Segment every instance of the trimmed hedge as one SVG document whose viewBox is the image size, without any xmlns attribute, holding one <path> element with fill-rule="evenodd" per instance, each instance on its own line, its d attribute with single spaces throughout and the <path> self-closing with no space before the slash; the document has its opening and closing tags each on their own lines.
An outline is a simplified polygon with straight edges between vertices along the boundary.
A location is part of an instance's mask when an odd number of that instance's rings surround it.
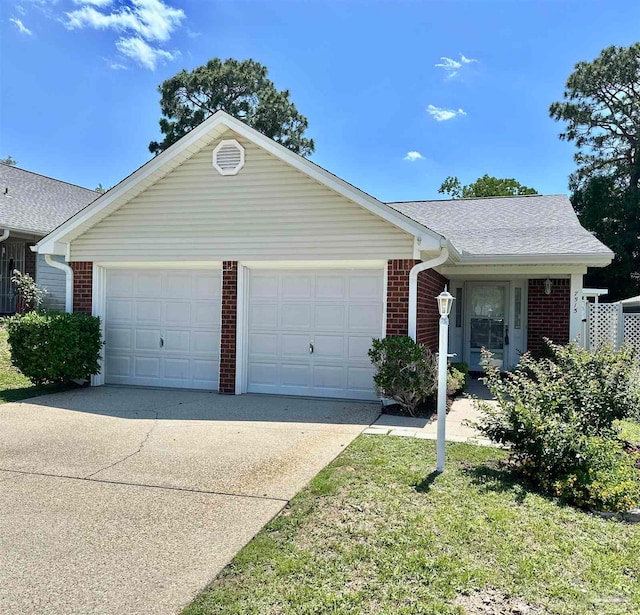
<svg viewBox="0 0 640 615">
<path fill-rule="evenodd" d="M 5 320 L 12 360 L 15 367 L 36 384 L 59 383 L 66 383 L 72 380 L 87 379 L 100 371 L 99 362 L 100 351 L 103 344 L 99 318 L 82 313 L 73 313 L 39 311 L 15 315 Z"/>
</svg>

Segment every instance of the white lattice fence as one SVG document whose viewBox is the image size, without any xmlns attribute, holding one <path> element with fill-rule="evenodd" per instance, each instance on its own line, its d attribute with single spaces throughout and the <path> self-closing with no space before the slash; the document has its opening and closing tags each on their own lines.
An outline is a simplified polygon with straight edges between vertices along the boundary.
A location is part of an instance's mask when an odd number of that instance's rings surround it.
<svg viewBox="0 0 640 615">
<path fill-rule="evenodd" d="M 640 314 L 632 313 L 624 313 L 621 303 L 613 303 L 611 304 L 588 304 L 588 325 L 587 329 L 588 337 L 587 347 L 592 349 L 604 344 L 619 348 L 626 343 L 640 348 Z"/>
<path fill-rule="evenodd" d="M 624 342 L 634 346 L 640 350 L 640 313 L 625 313 L 623 317 L 624 319 Z"/>
<path fill-rule="evenodd" d="M 588 306 L 588 347 L 593 349 L 601 345 L 611 345 L 618 348 L 619 328 L 619 317 L 622 313 L 621 307 L 618 303 L 610 304 L 594 304 L 590 303 Z"/>
</svg>

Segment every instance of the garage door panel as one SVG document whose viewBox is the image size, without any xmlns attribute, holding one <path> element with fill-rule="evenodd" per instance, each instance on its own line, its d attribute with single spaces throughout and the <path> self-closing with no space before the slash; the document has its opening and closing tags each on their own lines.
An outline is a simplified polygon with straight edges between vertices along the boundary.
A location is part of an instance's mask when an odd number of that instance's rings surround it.
<svg viewBox="0 0 640 615">
<path fill-rule="evenodd" d="M 217 389 L 219 373 L 220 320 L 220 271 L 177 271 L 113 270 L 107 272 L 107 290 L 117 295 L 107 295 L 105 366 L 106 382 L 118 384 Z"/>
<path fill-rule="evenodd" d="M 111 275 L 108 281 L 107 288 L 107 294 L 111 297 L 116 298 L 120 297 L 125 298 L 129 298 L 134 294 L 135 276 L 134 274 L 126 272 L 119 272 Z"/>
<path fill-rule="evenodd" d="M 350 392 L 355 393 L 361 393 L 370 394 L 373 377 L 375 372 L 373 368 L 369 367 L 350 367 L 346 370 L 348 382 L 347 387 Z"/>
<path fill-rule="evenodd" d="M 159 329 L 148 329 L 136 328 L 134 333 L 135 341 L 134 347 L 136 351 L 152 351 L 156 352 L 160 350 L 161 345 L 162 331 Z"/>
<path fill-rule="evenodd" d="M 106 303 L 106 321 L 131 321 L 134 311 L 134 302 L 130 299 L 108 299 Z"/>
<path fill-rule="evenodd" d="M 290 304 L 284 303 L 280 305 L 280 328 L 285 329 L 302 329 L 309 330 L 311 327 L 311 304 L 304 304 L 296 303 Z"/>
<path fill-rule="evenodd" d="M 190 374 L 190 362 L 188 359 L 184 359 L 165 357 L 163 362 L 164 366 L 163 375 L 165 379 L 175 379 L 183 381 L 188 381 Z"/>
<path fill-rule="evenodd" d="M 191 364 L 193 382 L 197 385 L 193 388 L 217 388 L 218 384 L 217 380 L 213 375 L 219 374 L 219 361 L 215 360 L 204 360 L 194 359 Z"/>
<path fill-rule="evenodd" d="M 191 336 L 191 353 L 207 353 L 218 358 L 219 352 L 219 336 L 214 331 L 194 330 Z"/>
<path fill-rule="evenodd" d="M 300 272 L 286 271 L 251 271 L 249 280 L 247 388 L 249 392 L 368 399 L 375 399 L 372 368 L 368 355 L 372 338 L 381 336 L 383 313 L 383 270 L 324 270 Z"/>
<path fill-rule="evenodd" d="M 165 329 L 164 334 L 164 345 L 163 349 L 165 354 L 173 352 L 184 353 L 191 353 L 191 331 L 187 330 L 177 330 Z"/>
<path fill-rule="evenodd" d="M 327 358 L 331 358 L 342 359 L 345 354 L 344 346 L 345 344 L 345 339 L 343 335 L 319 335 L 314 335 L 313 344 L 314 349 L 313 354 L 315 359 L 319 360 Z"/>
<path fill-rule="evenodd" d="M 274 359 L 277 357 L 278 351 L 278 335 L 273 333 L 258 332 L 249 334 L 249 339 L 250 359 L 256 356 L 266 358 L 270 357 Z"/>
<path fill-rule="evenodd" d="M 317 330 L 330 330 L 343 329 L 345 325 L 345 305 L 325 304 L 314 304 L 314 328 Z"/>
<path fill-rule="evenodd" d="M 191 299 L 192 291 L 192 276 L 188 274 L 185 275 L 183 272 L 177 272 L 173 273 L 167 273 L 164 275 L 163 286 L 163 297 L 168 298 Z"/>
<path fill-rule="evenodd" d="M 307 357 L 310 353 L 310 346 L 309 337 L 307 334 L 303 335 L 283 334 L 280 337 L 280 355 L 286 358 L 290 358 L 295 356 L 300 357 Z"/>
<path fill-rule="evenodd" d="M 369 363 L 368 352 L 371 346 L 371 337 L 365 336 L 349 336 L 347 341 L 348 347 L 347 356 L 350 361 L 359 361 Z"/>
<path fill-rule="evenodd" d="M 376 304 L 351 304 L 348 308 L 348 329 L 352 331 L 364 330 L 368 331 L 377 329 L 379 335 L 382 328 L 382 314 L 380 310 L 380 306 Z"/>
<path fill-rule="evenodd" d="M 254 386 L 259 387 L 269 386 L 272 388 L 277 387 L 279 383 L 279 372 L 277 363 L 255 362 L 250 361 L 248 365 L 248 379 Z M 264 392 L 264 390 L 256 390 L 253 392 Z"/>
<path fill-rule="evenodd" d="M 161 375 L 161 363 L 160 358 L 156 357 L 138 356 L 134 356 L 134 376 L 141 378 L 151 378 L 160 379 Z"/>
<path fill-rule="evenodd" d="M 317 276 L 315 298 L 317 300 L 343 300 L 345 297 L 345 280 L 343 276 L 339 275 L 323 275 L 321 274 Z"/>
<path fill-rule="evenodd" d="M 313 295 L 313 276 L 306 274 L 285 274 L 281 280 L 281 289 L 280 298 L 284 301 L 306 299 L 311 299 Z"/>
<path fill-rule="evenodd" d="M 209 302 L 221 296 L 221 289 L 219 280 L 216 279 L 207 274 L 198 274 L 193 277 L 192 288 L 192 298 L 195 300 L 205 300 Z"/>
<path fill-rule="evenodd" d="M 109 328 L 106 333 L 106 343 L 111 349 L 132 350 L 133 330 L 129 327 L 114 327 Z"/>
<path fill-rule="evenodd" d="M 135 293 L 137 297 L 158 298 L 162 297 L 162 273 L 142 272 L 135 275 L 136 282 L 135 287 Z"/>
<path fill-rule="evenodd" d="M 278 304 L 255 304 L 250 306 L 249 311 L 249 324 L 250 328 L 266 328 L 272 330 L 276 329 L 278 326 Z"/>
<path fill-rule="evenodd" d="M 128 377 L 132 370 L 132 357 L 114 354 L 106 358 L 106 370 L 112 377 Z"/>
<path fill-rule="evenodd" d="M 137 300 L 135 303 L 135 308 L 136 322 L 141 324 L 160 323 L 162 319 L 162 303 L 157 300 Z"/>
<path fill-rule="evenodd" d="M 364 300 L 379 301 L 382 294 L 382 281 L 380 275 L 361 275 L 357 276 L 351 276 L 349 279 L 349 299 Z"/>
<path fill-rule="evenodd" d="M 313 372 L 313 380 L 314 388 L 326 389 L 331 389 L 337 392 L 344 391 L 345 389 L 345 372 L 343 366 L 333 366 L 315 365 Z"/>
<path fill-rule="evenodd" d="M 173 325 L 178 324 L 183 325 L 187 325 L 191 324 L 191 303 L 188 301 L 164 301 L 164 322 Z"/>
<path fill-rule="evenodd" d="M 311 376 L 312 374 L 311 366 L 307 365 L 288 363 L 283 363 L 280 367 L 280 381 L 282 385 L 293 387 L 310 387 L 312 380 Z"/>
</svg>

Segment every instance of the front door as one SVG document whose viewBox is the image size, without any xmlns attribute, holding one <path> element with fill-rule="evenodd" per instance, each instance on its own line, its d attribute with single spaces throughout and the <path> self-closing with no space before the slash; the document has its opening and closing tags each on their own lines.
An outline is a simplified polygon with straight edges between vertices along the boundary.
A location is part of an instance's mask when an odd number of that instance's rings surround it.
<svg viewBox="0 0 640 615">
<path fill-rule="evenodd" d="M 481 358 L 481 349 L 485 348 L 493 353 L 493 364 L 502 369 L 508 364 L 507 349 L 507 311 L 508 283 L 492 282 L 494 283 L 472 283 L 468 287 L 466 335 L 467 359 L 470 371 L 482 371 Z"/>
</svg>

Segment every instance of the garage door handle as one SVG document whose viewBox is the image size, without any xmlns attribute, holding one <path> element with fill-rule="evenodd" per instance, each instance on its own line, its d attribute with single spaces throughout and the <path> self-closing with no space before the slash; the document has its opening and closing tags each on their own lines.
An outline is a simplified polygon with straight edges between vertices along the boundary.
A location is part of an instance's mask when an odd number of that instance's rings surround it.
<svg viewBox="0 0 640 615">
<path fill-rule="evenodd" d="M 309 346 L 309 353 L 312 354 L 313 354 L 314 350 L 314 346 L 313 343 L 310 343 Z"/>
<path fill-rule="evenodd" d="M 164 340 L 161 336 L 160 341 L 160 347 L 162 348 L 164 345 Z"/>
</svg>

